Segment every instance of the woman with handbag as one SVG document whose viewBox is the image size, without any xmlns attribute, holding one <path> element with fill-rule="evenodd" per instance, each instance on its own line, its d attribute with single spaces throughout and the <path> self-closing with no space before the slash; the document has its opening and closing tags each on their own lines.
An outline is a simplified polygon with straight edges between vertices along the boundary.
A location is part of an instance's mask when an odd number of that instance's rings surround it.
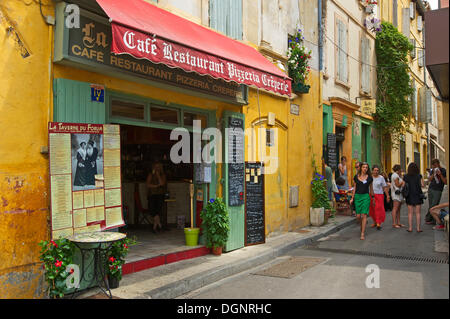
<svg viewBox="0 0 450 319">
<path fill-rule="evenodd" d="M 421 222 L 420 213 L 421 206 L 425 197 L 422 190 L 424 186 L 423 178 L 416 163 L 410 163 L 407 170 L 407 173 L 404 177 L 405 186 L 402 191 L 404 197 L 408 206 L 408 220 L 409 226 L 407 230 L 408 232 L 412 232 L 412 226 L 413 212 L 415 213 L 416 221 L 416 229 L 418 233 L 422 232 L 421 227 L 420 228 Z"/>
<path fill-rule="evenodd" d="M 352 198 L 349 204 L 355 203 L 356 215 L 358 220 L 361 224 L 361 234 L 360 239 L 363 240 L 365 239 L 365 229 L 367 221 L 367 217 L 369 214 L 371 202 L 371 197 L 373 197 L 373 186 L 372 184 L 373 180 L 368 163 L 363 162 L 365 163 L 361 163 L 360 168 L 357 175 L 354 176 L 355 187 L 353 190 Z"/>
<path fill-rule="evenodd" d="M 397 164 L 392 168 L 394 172 L 391 176 L 391 193 L 392 197 L 391 199 L 393 203 L 392 214 L 392 227 L 397 228 L 405 227 L 406 226 L 400 223 L 400 210 L 404 199 L 401 192 L 402 188 L 405 184 L 403 180 L 401 166 Z"/>
</svg>

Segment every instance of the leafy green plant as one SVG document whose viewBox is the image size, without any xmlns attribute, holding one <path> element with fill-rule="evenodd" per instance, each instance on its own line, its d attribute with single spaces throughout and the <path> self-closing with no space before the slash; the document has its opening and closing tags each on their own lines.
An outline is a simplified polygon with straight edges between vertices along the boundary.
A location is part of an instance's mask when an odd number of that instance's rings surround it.
<svg viewBox="0 0 450 319">
<path fill-rule="evenodd" d="M 404 129 L 408 122 L 411 111 L 411 103 L 409 99 L 414 91 L 412 87 L 409 74 L 408 59 L 408 54 L 413 47 L 407 38 L 402 34 L 390 22 L 382 22 L 382 26 L 381 31 L 377 33 L 375 44 L 377 60 L 377 109 L 374 118 L 376 125 L 381 137 L 381 141 L 385 151 L 397 146 Z"/>
<path fill-rule="evenodd" d="M 228 239 L 230 227 L 230 221 L 228 211 L 221 197 L 216 199 L 210 199 L 208 203 L 205 207 L 200 214 L 201 219 L 204 226 L 204 231 L 206 243 L 206 247 L 210 248 L 217 247 L 224 247 Z"/>
<path fill-rule="evenodd" d="M 125 262 L 125 259 L 129 251 L 130 246 L 135 245 L 137 242 L 135 238 L 129 238 L 127 237 L 123 239 L 112 244 L 108 252 L 108 265 L 107 272 L 110 277 L 116 278 L 120 281 L 122 278 L 122 267 Z"/>
<path fill-rule="evenodd" d="M 75 248 L 73 243 L 66 239 L 56 239 L 58 240 L 42 241 L 38 244 L 41 248 L 40 256 L 40 260 L 44 263 L 43 268 L 45 272 L 45 279 L 47 283 L 47 290 L 50 298 L 61 298 L 64 296 L 66 289 L 66 279 L 75 270 L 71 269 L 67 269 L 67 266 L 71 264 L 73 259 Z"/>
<path fill-rule="evenodd" d="M 300 83 L 305 84 L 310 70 L 310 68 L 308 64 L 311 57 L 311 50 L 308 50 L 303 44 L 304 38 L 302 35 L 301 29 L 298 29 L 295 35 L 291 37 L 288 41 L 288 53 L 287 51 L 288 63 L 289 75 L 294 81 L 294 83 Z"/>
<path fill-rule="evenodd" d="M 328 192 L 325 185 L 324 184 L 326 181 L 323 175 L 321 175 L 316 172 L 315 172 L 313 180 L 311 181 L 312 189 L 312 195 L 313 199 L 312 206 L 314 208 L 319 208 L 324 207 L 325 209 L 329 209 L 331 208 L 329 202 L 328 196 Z"/>
</svg>

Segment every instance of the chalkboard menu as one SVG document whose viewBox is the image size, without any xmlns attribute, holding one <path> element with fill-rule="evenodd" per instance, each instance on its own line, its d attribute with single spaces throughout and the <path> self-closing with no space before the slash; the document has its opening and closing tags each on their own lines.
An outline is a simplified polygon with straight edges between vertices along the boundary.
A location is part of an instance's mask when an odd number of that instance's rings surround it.
<svg viewBox="0 0 450 319">
<path fill-rule="evenodd" d="M 246 246 L 265 242 L 265 213 L 264 190 L 264 176 L 262 173 L 262 166 L 260 162 L 247 162 L 245 166 L 245 174 L 246 178 L 245 187 L 245 243 Z"/>
<path fill-rule="evenodd" d="M 228 202 L 229 206 L 240 206 L 244 204 L 244 127 L 244 123 L 243 119 L 239 118 L 230 117 L 228 125 L 229 128 L 228 133 L 228 194 L 229 201 Z"/>
<path fill-rule="evenodd" d="M 331 170 L 335 170 L 337 169 L 338 161 L 337 157 L 336 140 L 336 135 L 328 132 L 327 137 L 327 164 L 333 169 Z"/>
</svg>

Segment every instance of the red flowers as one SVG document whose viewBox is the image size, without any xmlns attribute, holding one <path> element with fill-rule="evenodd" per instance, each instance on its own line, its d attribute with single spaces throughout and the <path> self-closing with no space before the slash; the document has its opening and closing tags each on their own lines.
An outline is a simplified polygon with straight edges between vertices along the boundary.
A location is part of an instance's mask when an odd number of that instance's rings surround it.
<svg viewBox="0 0 450 319">
<path fill-rule="evenodd" d="M 56 249 L 58 246 L 55 241 L 51 240 L 50 242 Z"/>
<path fill-rule="evenodd" d="M 128 249 L 128 246 L 125 244 L 123 244 L 123 247 L 127 249 Z"/>
<path fill-rule="evenodd" d="M 111 256 L 109 259 L 110 262 L 114 262 L 115 260 L 115 258 Z"/>
<path fill-rule="evenodd" d="M 62 261 L 56 260 L 55 265 L 57 267 L 61 267 L 62 265 Z"/>
</svg>

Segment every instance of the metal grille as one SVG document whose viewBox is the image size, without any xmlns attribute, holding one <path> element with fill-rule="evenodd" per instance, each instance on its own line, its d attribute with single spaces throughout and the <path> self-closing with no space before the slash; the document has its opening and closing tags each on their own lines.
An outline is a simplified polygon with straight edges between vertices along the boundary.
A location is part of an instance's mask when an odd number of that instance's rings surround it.
<svg viewBox="0 0 450 319">
<path fill-rule="evenodd" d="M 417 256 L 407 256 L 395 255 L 384 253 L 373 252 L 367 251 L 360 251 L 348 249 L 344 249 L 326 248 L 318 247 L 314 245 L 308 245 L 304 248 L 311 250 L 316 250 L 329 252 L 366 256 L 386 258 L 399 260 L 420 262 L 431 263 L 448 264 L 449 260 L 448 256 L 446 257 L 437 257 L 427 256 L 423 257 Z"/>
</svg>

